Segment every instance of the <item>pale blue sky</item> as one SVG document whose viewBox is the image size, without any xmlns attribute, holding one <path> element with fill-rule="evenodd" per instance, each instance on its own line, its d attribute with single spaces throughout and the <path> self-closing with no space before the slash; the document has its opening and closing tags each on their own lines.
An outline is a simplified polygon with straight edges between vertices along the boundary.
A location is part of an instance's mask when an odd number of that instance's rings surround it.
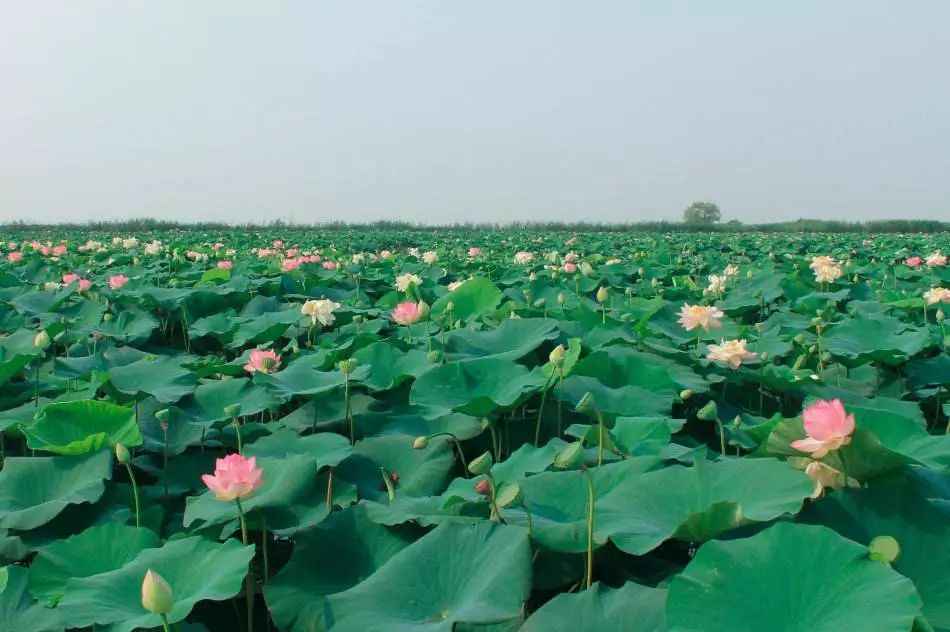
<svg viewBox="0 0 950 632">
<path fill-rule="evenodd" d="M 438 0 L 195 2 L 191 0 L 3 0 L 0 4 L 0 218 L 53 220 L 153 216 L 176 219 L 317 221 L 392 218 L 427 222 L 549 219 L 601 221 L 675 219 L 694 198 L 717 201 L 728 218 L 750 221 L 821 217 L 855 220 L 895 217 L 950 218 L 950 1 L 855 0 L 776 2 L 493 1 L 469 2 Z"/>
</svg>

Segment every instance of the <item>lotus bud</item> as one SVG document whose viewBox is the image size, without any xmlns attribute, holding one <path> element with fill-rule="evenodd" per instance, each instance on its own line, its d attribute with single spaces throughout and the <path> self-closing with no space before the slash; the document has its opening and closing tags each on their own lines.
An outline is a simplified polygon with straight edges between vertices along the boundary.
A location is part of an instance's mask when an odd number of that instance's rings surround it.
<svg viewBox="0 0 950 632">
<path fill-rule="evenodd" d="M 559 292 L 557 296 L 557 303 L 562 306 L 564 305 L 566 298 L 563 292 Z"/>
<path fill-rule="evenodd" d="M 754 273 L 752 269 L 748 269 L 750 270 L 747 270 L 746 277 L 751 279 L 752 278 L 754 277 Z"/>
<path fill-rule="evenodd" d="M 529 276 L 529 281 L 536 281 L 537 279 L 537 273 L 532 271 Z"/>
<path fill-rule="evenodd" d="M 651 278 L 651 287 L 655 289 L 656 288 L 660 285 L 659 281 L 657 278 L 653 278 L 652 280 Z"/>
<path fill-rule="evenodd" d="M 639 267 L 637 272 L 639 277 L 643 277 L 644 276 L 646 271 L 645 270 L 643 267 Z"/>
<path fill-rule="evenodd" d="M 768 352 L 763 352 L 761 353 L 760 353 L 759 357 L 762 362 L 767 362 L 769 356 Z"/>
<path fill-rule="evenodd" d="M 122 443 L 117 443 L 114 449 L 115 455 L 117 460 L 120 464 L 125 465 L 130 464 L 131 458 L 128 448 Z"/>
<path fill-rule="evenodd" d="M 549 355 L 549 361 L 558 367 L 562 366 L 564 362 L 566 355 L 566 351 L 565 347 L 561 344 L 560 344 L 552 350 Z"/>
<path fill-rule="evenodd" d="M 103 321 L 107 322 L 112 320 L 114 316 L 110 313 L 105 313 L 102 318 L 103 318 Z"/>
<path fill-rule="evenodd" d="M 811 354 L 816 353 L 818 348 L 817 345 L 813 344 L 808 349 L 808 353 Z"/>
<path fill-rule="evenodd" d="M 413 449 L 425 449 L 428 445 L 428 438 L 425 436 L 418 436 L 413 443 Z"/>
<path fill-rule="evenodd" d="M 898 541 L 891 536 L 885 535 L 879 536 L 872 539 L 868 546 L 869 552 L 869 557 L 873 560 L 881 561 L 887 564 L 891 564 L 897 559 L 900 554 L 900 547 Z"/>
<path fill-rule="evenodd" d="M 805 341 L 805 338 L 803 334 L 797 334 L 793 339 L 794 342 L 799 345 L 803 345 Z"/>
<path fill-rule="evenodd" d="M 430 307 L 427 302 L 423 301 L 419 301 L 418 306 L 418 310 L 420 319 L 424 319 L 428 317 L 430 313 Z"/>
<path fill-rule="evenodd" d="M 226 416 L 230 418 L 237 418 L 241 416 L 242 412 L 242 406 L 240 403 L 236 403 L 223 407 L 223 411 Z"/>
<path fill-rule="evenodd" d="M 477 493 L 481 495 L 489 495 L 490 491 L 490 482 L 486 479 L 481 479 L 475 484 L 474 488 Z"/>
<path fill-rule="evenodd" d="M 451 312 L 454 311 L 454 302 L 449 300 L 446 304 L 445 308 L 447 312 Z"/>
<path fill-rule="evenodd" d="M 717 419 L 718 415 L 718 409 L 715 400 L 711 400 L 703 406 L 697 413 L 697 418 L 704 421 L 713 421 Z"/>
<path fill-rule="evenodd" d="M 337 365 L 338 369 L 346 376 L 350 375 L 354 372 L 358 365 L 358 361 L 354 358 L 351 358 L 339 361 Z"/>
<path fill-rule="evenodd" d="M 575 407 L 575 412 L 585 413 L 590 411 L 594 409 L 595 402 L 594 401 L 594 397 L 592 393 L 588 391 L 584 394 Z"/>
<path fill-rule="evenodd" d="M 435 364 L 441 362 L 442 358 L 442 352 L 439 350 L 432 350 L 427 353 L 427 359 L 430 363 Z"/>
<path fill-rule="evenodd" d="M 143 607 L 148 611 L 157 614 L 166 614 L 170 612 L 174 604 L 173 592 L 169 584 L 157 573 L 149 568 L 146 573 L 142 584 L 141 599 Z"/>
<path fill-rule="evenodd" d="M 936 320 L 939 322 L 943 322 L 945 318 L 945 315 L 943 309 L 939 307 L 936 313 Z"/>
<path fill-rule="evenodd" d="M 36 334 L 33 342 L 34 346 L 39 349 L 44 350 L 48 348 L 51 342 L 49 334 L 44 330 L 43 330 Z"/>
<path fill-rule="evenodd" d="M 562 469 L 568 469 L 580 463 L 583 457 L 582 444 L 581 440 L 569 444 L 560 452 L 555 455 L 554 462 L 555 467 Z"/>
<path fill-rule="evenodd" d="M 544 307 L 546 303 L 546 298 L 542 297 L 537 299 L 532 304 L 534 308 L 540 309 Z"/>
<path fill-rule="evenodd" d="M 598 290 L 596 294 L 596 298 L 598 302 L 602 304 L 607 302 L 609 296 L 607 288 L 602 285 Z"/>
<path fill-rule="evenodd" d="M 693 393 L 690 389 L 685 389 L 680 392 L 679 396 L 682 401 L 686 401 L 692 397 Z"/>
<path fill-rule="evenodd" d="M 489 452 L 485 452 L 475 459 L 469 462 L 468 467 L 469 472 L 475 476 L 486 474 L 491 468 L 493 464 L 493 460 L 491 455 Z"/>
</svg>

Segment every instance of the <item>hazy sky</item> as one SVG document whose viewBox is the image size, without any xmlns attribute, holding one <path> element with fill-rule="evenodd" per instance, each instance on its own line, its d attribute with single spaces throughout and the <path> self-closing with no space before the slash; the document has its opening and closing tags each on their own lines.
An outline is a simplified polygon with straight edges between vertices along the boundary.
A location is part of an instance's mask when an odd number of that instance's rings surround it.
<svg viewBox="0 0 950 632">
<path fill-rule="evenodd" d="M 0 0 L 0 219 L 56 220 L 148 216 L 187 220 L 366 220 L 392 218 L 426 222 L 548 219 L 601 221 L 675 219 L 692 199 L 713 199 L 728 218 L 752 221 L 820 217 L 856 220 L 893 217 L 950 218 L 950 2 L 943 0 L 888 0 L 706 1 L 378 1 Z"/>
</svg>

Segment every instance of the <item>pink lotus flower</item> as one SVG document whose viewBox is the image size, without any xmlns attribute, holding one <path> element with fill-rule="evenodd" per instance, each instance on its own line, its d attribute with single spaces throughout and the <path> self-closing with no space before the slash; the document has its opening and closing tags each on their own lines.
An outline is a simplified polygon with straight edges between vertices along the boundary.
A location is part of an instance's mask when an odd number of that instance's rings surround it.
<svg viewBox="0 0 950 632">
<path fill-rule="evenodd" d="M 23 257 L 23 252 L 10 252 L 7 256 L 8 261 L 12 263 L 20 261 Z"/>
<path fill-rule="evenodd" d="M 47 256 L 51 254 L 51 248 L 45 245 L 40 247 L 40 251 L 42 255 Z"/>
<path fill-rule="evenodd" d="M 473 246 L 469 248 L 468 252 L 468 256 L 471 257 L 476 257 L 480 255 L 482 250 L 478 247 Z"/>
<path fill-rule="evenodd" d="M 228 260 L 222 260 L 217 262 L 217 269 L 231 270 L 233 266 L 232 261 Z"/>
<path fill-rule="evenodd" d="M 819 459 L 849 443 L 855 428 L 855 420 L 853 415 L 846 412 L 840 399 L 835 399 L 831 401 L 820 400 L 812 406 L 803 411 L 804 428 L 808 436 L 804 439 L 794 441 L 790 444 L 794 449 L 811 454 L 812 458 Z"/>
<path fill-rule="evenodd" d="M 692 305 L 684 304 L 680 311 L 680 317 L 678 321 L 687 331 L 691 331 L 697 327 L 701 327 L 708 332 L 712 328 L 718 329 L 722 327 L 721 319 L 725 314 L 717 308 L 710 306 Z"/>
<path fill-rule="evenodd" d="M 67 253 L 67 245 L 58 245 L 52 248 L 52 254 L 55 256 L 61 256 Z"/>
<path fill-rule="evenodd" d="M 78 289 L 83 292 L 88 291 L 91 287 L 91 282 L 87 279 L 80 279 L 78 283 Z"/>
<path fill-rule="evenodd" d="M 277 354 L 274 350 L 265 350 L 255 349 L 250 352 L 248 361 L 243 368 L 250 373 L 259 372 L 267 374 L 272 373 L 278 370 L 280 366 L 281 356 Z"/>
<path fill-rule="evenodd" d="M 336 262 L 327 260 L 322 262 L 322 266 L 324 269 L 331 270 L 336 270 L 338 266 Z"/>
<path fill-rule="evenodd" d="M 396 323 L 407 326 L 418 322 L 421 317 L 421 311 L 418 303 L 412 302 L 403 302 L 398 304 L 392 312 L 392 317 Z"/>
<path fill-rule="evenodd" d="M 272 241 L 272 246 L 275 248 L 279 248 L 283 247 L 284 243 L 284 241 L 279 239 Z"/>
<path fill-rule="evenodd" d="M 289 271 L 297 269 L 301 263 L 299 259 L 293 258 L 283 260 L 281 267 L 283 271 Z"/>
<path fill-rule="evenodd" d="M 569 274 L 574 274 L 577 270 L 577 266 L 575 263 L 568 261 L 563 265 L 563 269 L 564 273 Z"/>
<path fill-rule="evenodd" d="M 129 278 L 121 273 L 116 275 L 112 275 L 109 280 L 109 285 L 110 289 L 115 290 L 122 288 L 129 280 Z"/>
<path fill-rule="evenodd" d="M 62 275 L 62 281 L 64 285 L 69 285 L 74 282 L 79 280 L 79 275 L 75 273 L 66 273 Z"/>
<path fill-rule="evenodd" d="M 288 248 L 286 252 L 286 256 L 289 257 L 294 257 L 299 253 L 299 249 L 297 248 Z"/>
<path fill-rule="evenodd" d="M 232 454 L 217 460 L 214 475 L 202 475 L 202 480 L 209 489 L 214 493 L 218 500 L 227 501 L 245 498 L 251 495 L 263 484 L 262 469 L 256 467 L 256 457 L 246 458 L 239 454 Z"/>
<path fill-rule="evenodd" d="M 913 267 L 917 267 L 921 265 L 922 261 L 921 257 L 917 256 L 909 257 L 905 262 L 907 266 Z"/>
</svg>

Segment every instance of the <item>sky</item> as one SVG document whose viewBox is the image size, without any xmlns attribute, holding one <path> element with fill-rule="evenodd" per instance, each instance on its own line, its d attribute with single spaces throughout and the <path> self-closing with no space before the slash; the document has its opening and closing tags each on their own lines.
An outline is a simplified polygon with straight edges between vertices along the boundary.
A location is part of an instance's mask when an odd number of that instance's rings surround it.
<svg viewBox="0 0 950 632">
<path fill-rule="evenodd" d="M 235 1 L 151 0 L 3 0 L 0 4 L 0 220 L 53 221 L 153 217 L 187 221 L 364 221 L 394 219 L 426 223 L 549 220 L 614 222 L 677 219 L 692 200 L 714 200 L 728 219 L 753 222 L 814 218 L 857 220 L 892 218 L 950 219 L 950 2 L 935 0 L 737 1 L 534 0 L 469 2 L 438 0 Z"/>
</svg>

